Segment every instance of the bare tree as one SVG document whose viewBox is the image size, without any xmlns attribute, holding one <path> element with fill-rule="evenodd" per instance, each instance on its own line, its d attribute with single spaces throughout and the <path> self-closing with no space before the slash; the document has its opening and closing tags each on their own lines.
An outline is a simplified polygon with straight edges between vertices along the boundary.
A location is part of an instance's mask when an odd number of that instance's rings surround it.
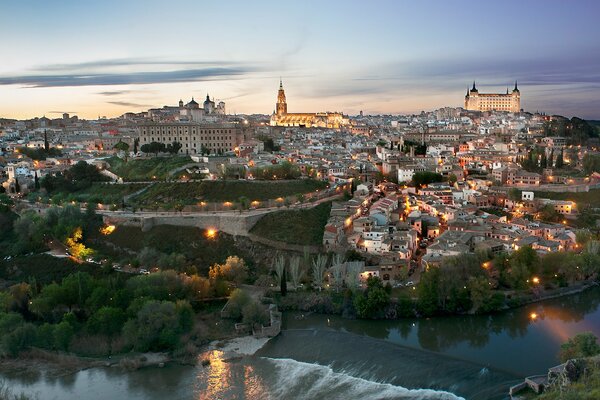
<svg viewBox="0 0 600 400">
<path fill-rule="evenodd" d="M 331 282 L 338 291 L 342 286 L 344 278 L 344 272 L 343 257 L 339 254 L 335 254 L 332 259 L 332 264 L 330 268 L 331 274 L 330 272 Z"/>
<path fill-rule="evenodd" d="M 359 275 L 362 269 L 362 262 L 356 261 L 351 262 L 346 262 L 346 282 L 349 288 L 357 288 L 359 283 Z"/>
<path fill-rule="evenodd" d="M 304 274 L 305 269 L 301 267 L 300 262 L 301 261 L 299 257 L 292 257 L 289 262 L 290 279 L 291 279 L 293 286 L 297 289 Z"/>
<path fill-rule="evenodd" d="M 275 272 L 277 282 L 279 282 L 280 286 L 280 290 L 283 291 L 283 286 L 286 278 L 285 273 L 285 259 L 283 255 L 279 255 L 275 258 L 273 268 Z"/>
<path fill-rule="evenodd" d="M 312 260 L 312 262 L 313 284 L 321 290 L 323 285 L 325 271 L 326 271 L 327 260 L 327 256 L 322 256 L 324 255 L 320 254 Z"/>
</svg>

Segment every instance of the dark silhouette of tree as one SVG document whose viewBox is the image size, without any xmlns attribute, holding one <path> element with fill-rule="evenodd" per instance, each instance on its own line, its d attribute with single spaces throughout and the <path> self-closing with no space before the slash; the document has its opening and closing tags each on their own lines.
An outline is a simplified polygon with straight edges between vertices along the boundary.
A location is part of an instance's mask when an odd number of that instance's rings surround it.
<svg viewBox="0 0 600 400">
<path fill-rule="evenodd" d="M 48 152 L 50 148 L 46 130 L 44 130 L 44 149 L 47 153 Z"/>
</svg>

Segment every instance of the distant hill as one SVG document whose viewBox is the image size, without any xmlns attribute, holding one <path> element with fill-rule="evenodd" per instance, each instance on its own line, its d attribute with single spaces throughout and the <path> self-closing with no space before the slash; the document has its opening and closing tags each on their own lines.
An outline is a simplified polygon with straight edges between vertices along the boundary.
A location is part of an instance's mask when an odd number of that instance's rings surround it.
<svg viewBox="0 0 600 400">
<path fill-rule="evenodd" d="M 566 137 L 570 144 L 584 144 L 590 139 L 599 137 L 600 135 L 599 125 L 595 125 L 587 121 L 577 117 L 574 117 L 570 119 L 562 116 L 554 115 L 552 121 L 546 123 L 544 129 L 546 136 L 557 136 Z"/>
</svg>

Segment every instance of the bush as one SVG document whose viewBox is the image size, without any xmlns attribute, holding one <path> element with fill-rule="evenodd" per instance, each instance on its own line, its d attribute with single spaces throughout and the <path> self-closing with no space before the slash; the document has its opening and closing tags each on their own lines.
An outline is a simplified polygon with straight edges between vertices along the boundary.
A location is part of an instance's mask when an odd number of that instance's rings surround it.
<svg viewBox="0 0 600 400">
<path fill-rule="evenodd" d="M 594 356 L 600 354 L 600 346 L 597 342 L 597 337 L 591 332 L 577 334 L 577 335 L 561 345 L 561 349 L 559 355 L 561 362 L 565 362 L 570 359 Z"/>
<path fill-rule="evenodd" d="M 245 306 L 249 304 L 252 300 L 248 293 L 246 291 L 239 289 L 235 289 L 231 294 L 228 304 L 227 309 L 230 318 L 238 320 L 242 317 L 242 311 Z"/>
<path fill-rule="evenodd" d="M 242 310 L 243 322 L 252 326 L 259 325 L 266 325 L 269 321 L 269 316 L 264 306 L 255 301 L 251 301 L 250 303 L 245 305 Z"/>
</svg>

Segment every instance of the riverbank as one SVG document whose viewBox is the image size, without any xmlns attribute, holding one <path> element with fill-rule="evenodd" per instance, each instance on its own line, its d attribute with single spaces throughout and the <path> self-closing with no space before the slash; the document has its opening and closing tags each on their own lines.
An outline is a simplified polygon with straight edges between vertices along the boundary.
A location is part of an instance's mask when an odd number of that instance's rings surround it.
<svg viewBox="0 0 600 400">
<path fill-rule="evenodd" d="M 152 352 L 116 355 L 111 357 L 96 358 L 82 357 L 76 355 L 58 352 L 53 352 L 40 349 L 33 349 L 23 352 L 16 358 L 0 358 L 0 373 L 4 374 L 30 376 L 43 372 L 48 378 L 55 379 L 72 375 L 85 370 L 95 368 L 120 368 L 126 371 L 134 371 L 142 368 L 163 367 L 168 363 L 173 364 L 192 366 L 198 365 L 207 359 L 207 354 L 214 351 L 220 352 L 220 358 L 225 361 L 233 360 L 252 355 L 262 348 L 271 338 L 256 338 L 252 336 L 246 336 L 229 339 L 216 340 L 203 347 L 192 357 L 175 357 L 168 353 L 160 353 Z"/>
<path fill-rule="evenodd" d="M 509 291 L 496 291 L 495 294 L 502 296 L 501 304 L 486 312 L 478 312 L 474 308 L 461 312 L 442 312 L 438 310 L 431 314 L 424 314 L 420 312 L 418 305 L 418 298 L 408 296 L 413 293 L 406 292 L 402 295 L 395 297 L 388 295 L 387 303 L 377 305 L 382 308 L 379 313 L 369 318 L 361 318 L 356 309 L 355 301 L 356 293 L 347 291 L 334 292 L 330 290 L 317 292 L 313 291 L 304 291 L 290 292 L 284 297 L 277 291 L 272 291 L 268 296 L 274 299 L 281 311 L 299 311 L 307 313 L 316 313 L 326 315 L 337 315 L 349 319 L 380 320 L 400 320 L 410 318 L 428 318 L 474 315 L 490 315 L 515 309 L 528 305 L 581 293 L 591 288 L 600 286 L 596 280 L 586 280 L 573 283 L 569 286 L 550 289 L 539 288 L 521 292 Z"/>
</svg>

